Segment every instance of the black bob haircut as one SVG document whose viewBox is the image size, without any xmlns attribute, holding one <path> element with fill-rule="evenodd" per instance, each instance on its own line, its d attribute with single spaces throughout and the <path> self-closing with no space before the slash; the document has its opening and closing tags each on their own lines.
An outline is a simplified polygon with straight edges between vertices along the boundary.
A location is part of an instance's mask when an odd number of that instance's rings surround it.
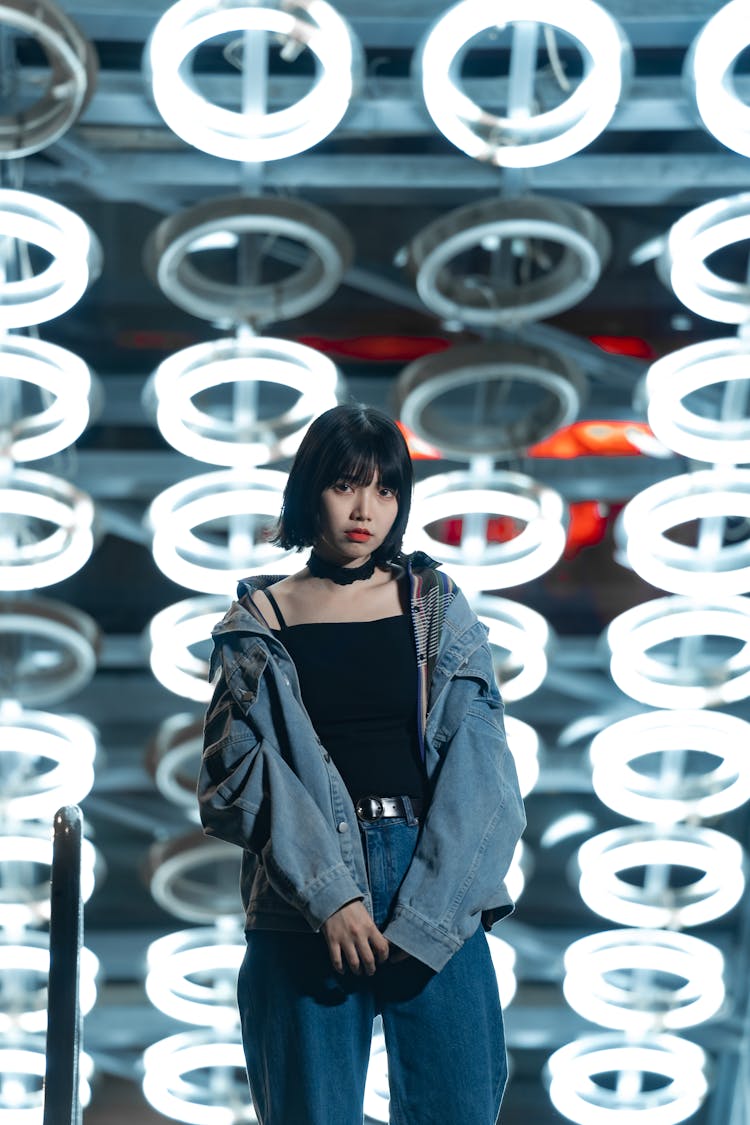
<svg viewBox="0 0 750 1125">
<path fill-rule="evenodd" d="M 388 562 L 399 553 L 410 511 L 413 482 L 412 464 L 405 439 L 392 419 L 377 409 L 360 404 L 337 406 L 323 413 L 311 424 L 295 456 L 285 489 L 281 514 L 272 541 L 285 549 L 302 549 L 313 545 L 317 535 L 321 496 L 326 489 L 343 480 L 355 485 L 367 485 L 376 475 L 380 484 L 395 491 L 398 502 L 398 512 L 388 537 L 372 556 L 376 563 Z"/>
</svg>

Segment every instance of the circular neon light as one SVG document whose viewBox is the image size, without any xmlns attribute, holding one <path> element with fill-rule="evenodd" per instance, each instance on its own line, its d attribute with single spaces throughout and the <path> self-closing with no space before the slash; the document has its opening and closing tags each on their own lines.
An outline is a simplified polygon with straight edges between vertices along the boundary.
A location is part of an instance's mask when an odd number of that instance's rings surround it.
<svg viewBox="0 0 750 1125">
<path fill-rule="evenodd" d="M 547 318 L 579 303 L 596 285 L 610 251 L 610 237 L 604 224 L 587 209 L 567 201 L 524 196 L 516 199 L 490 199 L 462 207 L 428 225 L 408 244 L 406 264 L 423 302 L 439 316 L 473 326 L 515 326 L 520 323 Z M 546 266 L 538 276 L 525 281 L 511 281 L 497 276 L 489 262 L 485 273 L 461 273 L 450 265 L 460 254 L 475 253 L 489 245 L 498 249 L 503 241 L 520 249 L 518 257 L 531 261 L 535 254 Z M 573 364 L 553 355 L 552 370 L 573 368 Z M 510 346 L 494 343 L 496 363 L 502 363 L 503 352 Z M 491 358 L 490 345 L 482 346 Z M 439 363 L 438 357 L 432 355 L 430 362 Z"/>
<path fill-rule="evenodd" d="M 641 927 L 688 928 L 721 917 L 735 906 L 744 892 L 743 851 L 737 841 L 719 832 L 703 827 L 675 824 L 662 829 L 651 825 L 633 825 L 608 831 L 586 840 L 578 850 L 580 873 L 579 891 L 585 903 L 601 916 L 625 926 Z M 690 882 L 671 883 L 668 871 L 666 880 L 640 886 L 621 877 L 621 872 L 649 868 L 686 868 L 702 873 Z"/>
<path fill-rule="evenodd" d="M 101 269 L 101 250 L 97 239 L 84 221 L 70 210 L 51 200 L 27 192 L 0 188 L 0 237 L 36 245 L 48 253 L 53 260 L 45 269 L 29 278 L 4 281 L 0 306 L 0 329 L 24 328 L 40 324 L 63 314 L 75 305 Z"/>
<path fill-rule="evenodd" d="M 744 597 L 730 597 L 714 602 L 697 602 L 691 598 L 675 596 L 655 599 L 634 607 L 615 618 L 606 631 L 606 639 L 611 651 L 610 672 L 620 690 L 638 701 L 657 708 L 698 708 L 719 706 L 746 698 L 750 691 L 750 607 Z M 689 666 L 648 655 L 652 648 L 690 638 L 702 639 L 709 636 L 728 638 L 739 643 L 738 651 L 728 658 L 701 653 L 701 661 L 693 659 Z"/>
<path fill-rule="evenodd" d="M 501 9 L 489 9 L 483 0 L 464 0 L 442 14 L 429 33 L 415 59 L 426 107 L 441 132 L 457 147 L 474 158 L 504 167 L 527 168 L 548 164 L 574 154 L 593 141 L 607 126 L 617 108 L 631 65 L 631 53 L 625 37 L 615 20 L 593 0 L 576 0 L 562 7 L 553 0 L 505 0 Z M 514 22 L 543 23 L 567 33 L 580 44 L 585 74 L 573 93 L 555 109 L 539 114 L 510 117 L 498 116 L 477 105 L 463 92 L 455 76 L 459 73 L 462 57 L 473 37 Z"/>
<path fill-rule="evenodd" d="M 150 854 L 150 890 L 157 903 L 168 912 L 185 921 L 208 924 L 220 917 L 231 919 L 238 917 L 236 889 L 240 866 L 241 852 L 236 845 L 197 833 L 191 833 L 166 844 L 153 847 Z M 210 878 L 205 877 L 208 868 Z"/>
<path fill-rule="evenodd" d="M 262 572 L 290 573 L 299 566 L 297 551 L 284 551 L 265 541 L 264 535 L 275 523 L 281 508 L 287 474 L 276 470 L 253 469 L 243 472 L 229 470 L 196 476 L 172 486 L 156 497 L 149 510 L 149 522 L 154 530 L 152 549 L 155 562 L 167 577 L 186 587 L 206 593 L 219 594 L 231 591 L 241 578 Z M 202 525 L 212 528 L 204 539 L 193 530 Z M 221 528 L 223 541 L 216 542 L 216 529 Z"/>
<path fill-rule="evenodd" d="M 470 590 L 491 590 L 514 586 L 528 581 L 548 571 L 562 555 L 566 537 L 563 525 L 564 505 L 558 493 L 521 474 L 499 471 L 479 476 L 468 469 L 429 477 L 416 485 L 409 532 L 410 543 L 448 565 L 460 584 Z M 425 529 L 431 524 L 451 517 L 472 513 L 488 516 L 498 514 L 520 521 L 526 525 L 517 537 L 502 543 L 487 543 L 484 535 L 472 538 L 471 543 L 454 546 L 442 543 Z"/>
<path fill-rule="evenodd" d="M 656 361 L 648 371 L 645 386 L 648 403 L 648 421 L 657 438 L 676 452 L 696 460 L 732 465 L 750 462 L 750 418 L 717 419 L 691 409 L 686 402 L 689 395 L 720 384 L 733 384 L 750 379 L 750 342 L 737 337 L 706 341 L 680 349 Z"/>
<path fill-rule="evenodd" d="M 506 715 L 504 719 L 509 748 L 512 754 L 518 775 L 519 784 L 523 798 L 527 796 L 533 789 L 539 777 L 539 762 L 538 758 L 539 742 L 539 736 L 532 726 L 512 716 Z"/>
<path fill-rule="evenodd" d="M 569 946 L 565 954 L 564 995 L 570 1006 L 584 1018 L 605 1027 L 640 1034 L 664 1029 L 673 1030 L 696 1026 L 714 1016 L 724 1001 L 724 957 L 715 946 L 691 936 L 664 930 L 623 929 L 586 936 Z"/>
<path fill-rule="evenodd" d="M 22 833 L 0 835 L 0 925 L 9 928 L 40 925 L 50 919 L 50 873 L 52 861 L 52 841 L 46 826 L 37 827 L 31 823 L 23 825 Z M 96 853 L 90 841 L 83 839 L 82 844 L 81 871 L 81 892 L 84 902 L 90 898 L 94 888 Z"/>
<path fill-rule="evenodd" d="M 550 626 L 543 616 L 530 608 L 504 598 L 475 595 L 472 599 L 472 607 L 479 618 L 488 629 L 488 640 L 492 650 L 495 673 L 505 701 L 513 702 L 529 696 L 544 682 L 548 667 L 547 654 L 552 642 Z"/>
<path fill-rule="evenodd" d="M 604 728 L 594 737 L 590 749 L 593 787 L 600 800 L 615 811 L 634 819 L 664 824 L 695 817 L 705 819 L 725 814 L 750 800 L 750 764 L 746 749 L 750 742 L 750 724 L 739 718 L 714 710 L 694 711 L 655 711 L 629 717 Z M 710 764 L 691 768 L 696 759 Z"/>
<path fill-rule="evenodd" d="M 191 314 L 226 326 L 241 323 L 265 324 L 299 316 L 323 303 L 334 293 L 353 258 L 353 243 L 347 229 L 327 211 L 300 200 L 242 196 L 205 202 L 164 220 L 149 237 L 144 252 L 145 267 L 168 299 Z M 304 247 L 303 262 L 287 276 L 270 281 L 244 281 L 240 275 L 225 283 L 202 272 L 198 265 L 200 250 L 220 237 L 236 243 L 250 235 L 260 243 L 258 258 L 263 259 L 265 247 L 282 238 Z"/>
<path fill-rule="evenodd" d="M 547 1061 L 547 1071 L 550 1099 L 557 1110 L 578 1125 L 610 1125 L 619 1120 L 646 1125 L 677 1125 L 692 1116 L 700 1107 L 708 1090 L 706 1054 L 700 1046 L 684 1039 L 670 1035 L 646 1036 L 632 1043 L 617 1033 L 603 1033 L 584 1037 L 559 1049 Z M 634 1080 L 626 1084 L 595 1081 L 598 1075 L 607 1076 L 631 1075 Z M 659 1076 L 655 1083 L 651 1076 Z"/>
<path fill-rule="evenodd" d="M 724 323 L 741 324 L 750 320 L 750 282 L 734 281 L 717 274 L 705 264 L 710 256 L 723 248 L 750 238 L 750 191 L 714 201 L 695 209 L 681 218 L 671 228 L 658 271 L 667 274 L 673 291 L 680 301 L 694 312 L 708 319 Z"/>
<path fill-rule="evenodd" d="M 182 809 L 192 819 L 197 821 L 199 816 L 195 793 L 203 746 L 203 721 L 190 714 L 178 714 L 163 721 L 149 750 L 147 764 L 159 790 L 165 798 Z"/>
<path fill-rule="evenodd" d="M 62 479 L 37 471 L 14 469 L 10 474 L 0 477 L 0 508 L 4 529 L 4 540 L 0 545 L 0 591 L 15 591 L 35 589 L 59 582 L 77 572 L 88 560 L 94 545 L 93 529 L 94 507 L 91 498 Z M 45 535 L 44 528 L 50 524 L 57 530 Z M 42 529 L 34 539 L 36 520 Z"/>
<path fill-rule="evenodd" d="M 239 1038 L 222 1037 L 212 1032 L 201 1030 L 181 1033 L 155 1043 L 144 1052 L 143 1061 L 144 1068 L 143 1091 L 148 1102 L 160 1113 L 190 1125 L 255 1125 L 257 1119 L 248 1096 L 243 1049 Z"/>
<path fill-rule="evenodd" d="M 209 0 L 178 0 L 159 19 L 147 47 L 146 62 L 155 102 L 167 125 L 188 143 L 214 156 L 240 161 L 258 163 L 295 155 L 313 146 L 335 129 L 348 107 L 360 63 L 359 50 L 346 21 L 324 0 L 299 0 L 291 10 L 280 0 L 264 0 L 256 5 L 245 0 L 225 0 L 219 8 Z M 314 55 L 318 72 L 311 90 L 293 105 L 275 112 L 236 112 L 205 100 L 186 73 L 192 56 L 202 44 L 221 35 L 240 35 L 245 32 L 264 32 L 281 40 L 292 53 L 306 48 Z"/>
<path fill-rule="evenodd" d="M 240 468 L 293 456 L 309 425 L 316 416 L 336 404 L 339 373 L 328 358 L 305 346 L 280 339 L 251 337 L 240 339 L 225 339 L 197 345 L 172 355 L 160 365 L 154 376 L 153 389 L 158 403 L 157 423 L 165 439 L 182 454 L 210 463 Z M 254 410 L 250 415 L 240 407 L 214 414 L 196 407 L 194 399 L 207 391 L 228 386 L 241 390 L 256 390 L 265 384 L 284 387 L 296 393 L 296 402 L 271 418 Z"/>
<path fill-rule="evenodd" d="M 48 982 L 50 959 L 48 934 L 25 928 L 22 935 L 17 941 L 6 935 L 0 935 L 0 981 L 6 1000 L 0 1015 L 0 1034 L 13 1037 L 20 1032 L 34 1034 L 45 1031 L 47 1026 Z M 96 998 L 96 979 L 99 963 L 95 955 L 85 947 L 81 949 L 80 968 L 80 1003 L 82 1014 L 86 1014 L 93 1008 Z"/>
<path fill-rule="evenodd" d="M 730 0 L 712 15 L 702 27 L 686 57 L 684 70 L 688 86 L 693 94 L 698 111 L 706 128 L 725 146 L 744 156 L 750 156 L 750 107 L 739 99 L 734 88 L 732 73 L 734 64 L 749 42 L 746 0 Z"/>
<path fill-rule="evenodd" d="M 225 931 L 215 927 L 206 927 L 170 934 L 151 944 L 148 951 L 149 970 L 145 982 L 146 991 L 152 1003 L 167 1015 L 185 1022 L 229 1030 L 237 1026 L 239 1019 L 236 1001 L 236 986 L 237 976 L 246 948 L 242 927 Z"/>
<path fill-rule="evenodd" d="M 229 607 L 230 597 L 196 597 L 168 606 L 153 618 L 149 626 L 151 648 L 150 661 L 152 672 L 162 685 L 176 694 L 200 703 L 209 703 L 213 689 L 208 681 L 211 631 Z M 205 657 L 195 655 L 192 649 L 201 644 L 206 652 Z"/>
<path fill-rule="evenodd" d="M 100 631 L 93 619 L 77 608 L 51 599 L 22 597 L 18 598 L 5 597 L 0 615 L 0 638 L 4 643 L 18 645 L 19 657 L 6 672 L 6 690 L 18 703 L 48 706 L 66 699 L 87 685 L 95 673 Z"/>
<path fill-rule="evenodd" d="M 43 1039 L 36 1035 L 18 1035 L 13 1043 L 0 1048 L 0 1125 L 41 1125 L 44 1109 L 44 1093 L 43 1082 L 46 1071 L 46 1058 Z M 79 1062 L 79 1097 L 82 1108 L 88 1106 L 91 1096 L 90 1080 L 95 1072 L 92 1057 L 81 1051 Z"/>
<path fill-rule="evenodd" d="M 32 820 L 51 821 L 57 809 L 64 805 L 79 803 L 90 791 L 94 782 L 94 761 L 96 753 L 96 740 L 90 726 L 81 719 L 35 711 L 24 711 L 12 716 L 0 707 L 0 762 L 5 780 L 0 796 L 0 813 L 14 821 Z"/>
<path fill-rule="evenodd" d="M 58 346 L 30 337 L 6 334 L 0 343 L 0 389 L 4 380 L 11 384 L 27 384 L 39 388 L 44 398 L 53 397 L 53 402 L 37 413 L 25 416 L 11 426 L 12 437 L 7 453 L 16 462 L 26 462 L 56 454 L 76 441 L 88 423 L 90 414 L 89 398 L 92 386 L 91 373 L 86 363 L 76 355 Z"/>
</svg>

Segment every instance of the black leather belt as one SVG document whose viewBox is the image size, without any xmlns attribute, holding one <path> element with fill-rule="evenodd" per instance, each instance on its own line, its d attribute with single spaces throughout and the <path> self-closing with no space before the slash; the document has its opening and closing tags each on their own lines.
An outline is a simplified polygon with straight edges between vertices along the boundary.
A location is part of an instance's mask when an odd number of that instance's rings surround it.
<svg viewBox="0 0 750 1125">
<path fill-rule="evenodd" d="M 410 818 L 402 797 L 384 797 L 368 795 L 357 800 L 355 804 L 355 810 L 359 819 L 366 822 L 376 821 L 385 818 Z M 422 812 L 423 800 L 416 798 L 409 798 L 414 817 L 419 818 Z"/>
</svg>

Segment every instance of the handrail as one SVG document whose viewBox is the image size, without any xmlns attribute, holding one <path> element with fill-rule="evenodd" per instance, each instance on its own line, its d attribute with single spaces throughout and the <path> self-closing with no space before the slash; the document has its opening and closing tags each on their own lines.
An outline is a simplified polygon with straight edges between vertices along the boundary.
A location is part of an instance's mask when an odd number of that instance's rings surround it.
<svg viewBox="0 0 750 1125">
<path fill-rule="evenodd" d="M 79 1062 L 81 1042 L 81 1018 L 79 998 L 79 971 L 83 924 L 83 913 L 81 893 L 81 854 L 82 816 L 79 807 L 63 806 L 55 815 L 51 881 L 50 962 L 48 989 L 48 1012 L 43 1125 L 81 1125 L 82 1116 L 79 1092 Z"/>
</svg>

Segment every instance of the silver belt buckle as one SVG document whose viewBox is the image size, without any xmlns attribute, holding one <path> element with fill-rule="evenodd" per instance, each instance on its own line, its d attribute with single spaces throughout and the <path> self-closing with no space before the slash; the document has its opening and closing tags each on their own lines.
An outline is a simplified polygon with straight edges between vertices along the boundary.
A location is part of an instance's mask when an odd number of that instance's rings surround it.
<svg viewBox="0 0 750 1125">
<path fill-rule="evenodd" d="M 382 801 L 377 797 L 369 796 L 358 799 L 355 809 L 359 818 L 366 821 L 372 821 L 380 819 L 384 814 L 384 806 Z"/>
</svg>

